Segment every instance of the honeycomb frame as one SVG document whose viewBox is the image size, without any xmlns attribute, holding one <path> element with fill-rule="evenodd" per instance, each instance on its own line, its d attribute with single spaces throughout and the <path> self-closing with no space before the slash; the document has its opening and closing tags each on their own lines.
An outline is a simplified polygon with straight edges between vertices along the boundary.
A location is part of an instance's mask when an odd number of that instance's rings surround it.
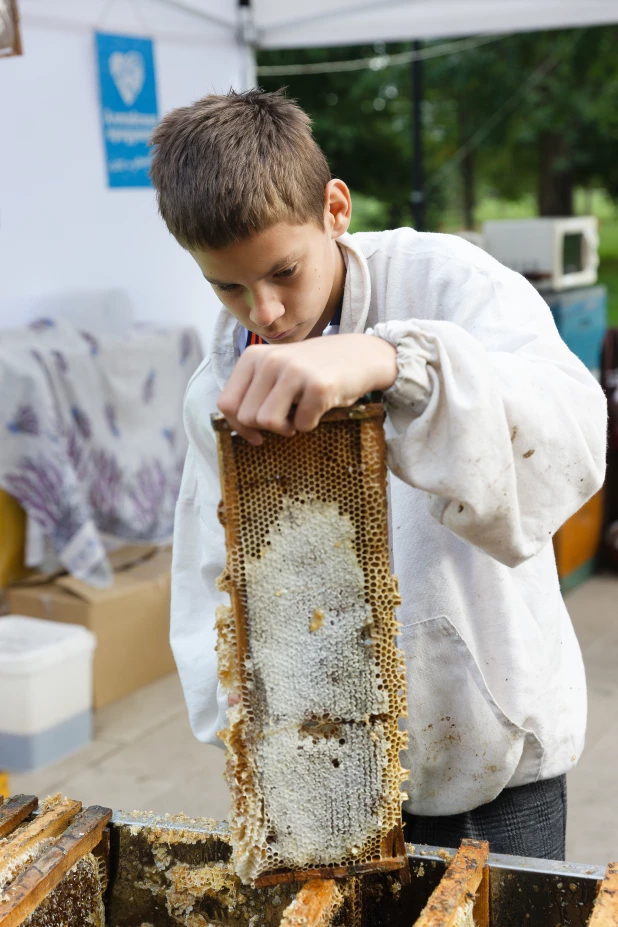
<svg viewBox="0 0 618 927">
<path fill-rule="evenodd" d="M 400 869 L 407 866 L 401 824 L 402 785 L 408 776 L 398 758 L 407 738 L 398 721 L 406 715 L 404 658 L 396 643 L 398 627 L 394 610 L 400 602 L 396 578 L 390 571 L 383 404 L 371 403 L 329 411 L 314 431 L 288 438 L 265 432 L 261 447 L 251 446 L 235 433 L 221 415 L 211 418 L 217 436 L 222 497 L 218 515 L 225 529 L 227 559 L 218 587 L 230 594 L 231 606 L 217 607 L 219 679 L 231 700 L 227 728 L 219 734 L 226 744 L 226 776 L 231 792 L 230 828 L 235 870 L 243 881 L 261 885 L 301 879 L 342 877 L 379 870 Z M 314 835 L 311 847 L 296 848 L 302 842 L 295 807 L 282 798 L 298 775 L 298 803 L 306 800 L 307 769 L 299 759 L 308 754 L 324 797 L 334 775 L 328 764 L 350 777 L 360 762 L 362 779 L 356 800 L 344 786 L 336 786 L 326 817 L 333 822 Z M 317 691 L 302 678 L 305 667 L 284 662 L 296 645 L 277 618 L 286 615 L 324 687 Z M 347 672 L 338 674 L 333 662 L 337 656 Z M 283 670 L 278 674 L 264 668 L 276 664 Z M 340 830 L 348 825 L 350 838 Z"/>
</svg>

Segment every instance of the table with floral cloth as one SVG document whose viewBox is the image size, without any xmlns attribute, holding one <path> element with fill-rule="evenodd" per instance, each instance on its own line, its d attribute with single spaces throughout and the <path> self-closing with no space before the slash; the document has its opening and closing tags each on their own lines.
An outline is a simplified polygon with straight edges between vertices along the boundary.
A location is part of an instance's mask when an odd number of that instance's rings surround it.
<svg viewBox="0 0 618 927">
<path fill-rule="evenodd" d="M 133 325 L 123 337 L 80 330 L 63 319 L 40 319 L 26 328 L 0 331 L 0 488 L 15 497 L 28 513 L 29 565 L 60 566 L 95 586 L 106 586 L 112 578 L 105 550 L 123 543 L 170 541 L 186 446 L 182 417 L 182 402 L 187 383 L 201 360 L 201 348 L 196 332 L 189 327 L 161 328 L 143 323 Z"/>
</svg>

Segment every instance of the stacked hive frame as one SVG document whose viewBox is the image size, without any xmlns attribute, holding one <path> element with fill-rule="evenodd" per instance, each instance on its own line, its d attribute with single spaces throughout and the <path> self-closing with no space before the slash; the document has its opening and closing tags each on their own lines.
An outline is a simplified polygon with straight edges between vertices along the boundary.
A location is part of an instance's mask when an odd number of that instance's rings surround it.
<svg viewBox="0 0 618 927">
<path fill-rule="evenodd" d="M 103 831 L 111 816 L 111 810 L 95 806 L 82 810 L 81 803 L 57 796 L 44 802 L 39 813 L 32 816 L 39 803 L 35 796 L 18 795 L 0 805 L 0 927 L 17 927 L 27 921 L 29 927 L 48 927 L 55 924 L 66 924 L 72 927 L 104 927 L 103 895 L 107 876 L 103 837 Z"/>
</svg>

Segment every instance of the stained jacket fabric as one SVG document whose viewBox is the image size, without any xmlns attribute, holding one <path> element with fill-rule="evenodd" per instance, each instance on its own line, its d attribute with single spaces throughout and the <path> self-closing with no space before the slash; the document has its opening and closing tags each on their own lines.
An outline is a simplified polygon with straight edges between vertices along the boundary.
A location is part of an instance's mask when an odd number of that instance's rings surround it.
<svg viewBox="0 0 618 927">
<path fill-rule="evenodd" d="M 402 761 L 411 770 L 405 809 L 415 814 L 442 815 L 465 812 L 494 799 L 502 789 L 560 775 L 573 767 L 583 750 L 586 722 L 586 688 L 581 653 L 560 592 L 552 544 L 553 533 L 603 484 L 607 411 L 600 385 L 561 340 L 545 301 L 524 278 L 504 267 L 480 249 L 458 237 L 401 230 L 345 235 L 339 241 L 347 267 L 340 333 L 361 332 L 384 338 L 397 347 L 398 378 L 387 394 L 390 534 L 393 564 L 402 595 L 400 645 L 406 653 L 409 747 Z M 223 309 L 217 324 L 211 352 L 189 384 L 185 402 L 185 423 L 189 444 L 175 526 L 171 637 L 194 732 L 199 739 L 213 743 L 226 721 L 226 701 L 217 687 L 214 618 L 216 603 L 226 600 L 214 585 L 225 559 L 224 535 L 215 514 L 220 495 L 215 442 L 209 416 L 238 356 L 235 320 Z"/>
</svg>

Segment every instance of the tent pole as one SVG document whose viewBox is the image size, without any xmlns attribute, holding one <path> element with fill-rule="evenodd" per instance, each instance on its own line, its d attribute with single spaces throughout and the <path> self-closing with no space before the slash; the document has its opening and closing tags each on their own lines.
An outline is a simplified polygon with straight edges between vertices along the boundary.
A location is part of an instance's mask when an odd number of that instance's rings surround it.
<svg viewBox="0 0 618 927">
<path fill-rule="evenodd" d="M 412 95 L 412 139 L 413 145 L 411 205 L 414 227 L 421 232 L 424 228 L 425 218 L 424 176 L 423 149 L 422 112 L 423 95 L 424 91 L 423 82 L 423 61 L 418 54 L 413 59 L 411 63 Z M 413 49 L 417 54 L 421 49 L 421 41 L 413 41 Z"/>
<path fill-rule="evenodd" d="M 257 67 L 256 58 L 257 36 L 251 8 L 251 0 L 238 0 L 239 13 L 240 17 L 238 35 L 243 57 L 241 78 L 243 91 L 257 87 Z"/>
</svg>

